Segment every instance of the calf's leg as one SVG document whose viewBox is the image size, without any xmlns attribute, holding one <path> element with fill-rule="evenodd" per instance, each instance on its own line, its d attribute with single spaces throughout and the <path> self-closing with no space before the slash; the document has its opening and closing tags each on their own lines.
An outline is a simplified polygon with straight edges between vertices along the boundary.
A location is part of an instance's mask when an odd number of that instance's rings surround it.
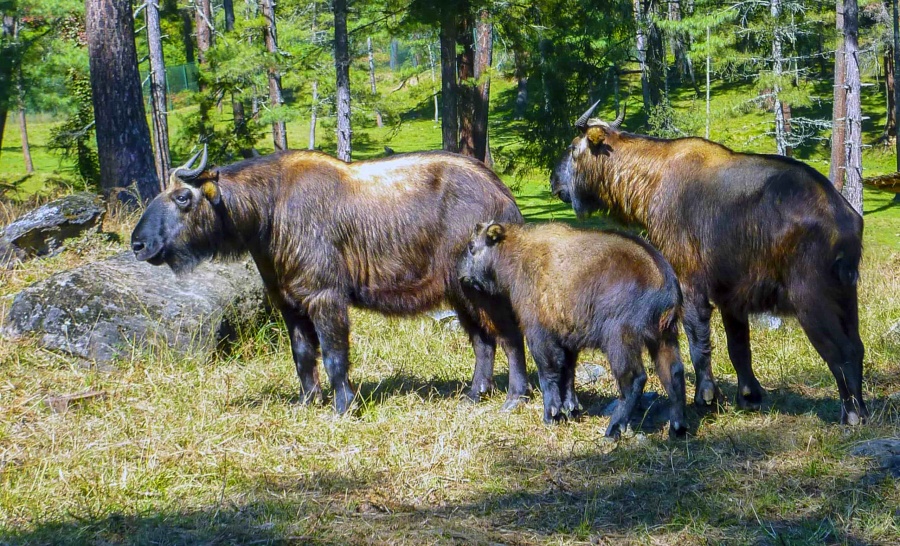
<svg viewBox="0 0 900 546">
<path fill-rule="evenodd" d="M 739 408 L 756 411 L 760 409 L 765 392 L 759 383 L 752 369 L 748 316 L 744 314 L 738 314 L 722 307 L 720 310 L 727 339 L 728 350 L 729 356 L 737 375 L 738 387 L 736 402 Z"/>
<path fill-rule="evenodd" d="M 528 344 L 537 365 L 544 406 L 544 422 L 550 424 L 564 419 L 562 394 L 560 390 L 561 381 L 565 364 L 565 351 L 549 333 L 539 329 L 528 332 L 526 336 Z"/>
<path fill-rule="evenodd" d="M 573 351 L 565 350 L 565 359 L 560 380 L 560 388 L 563 410 L 573 415 L 577 415 L 581 408 L 575 390 L 575 373 L 578 357 L 578 351 Z"/>
<path fill-rule="evenodd" d="M 670 407 L 669 432 L 670 438 L 682 437 L 688 432 L 687 423 L 685 415 L 686 395 L 684 368 L 680 355 L 677 328 L 673 328 L 663 332 L 659 340 L 648 343 L 648 348 L 651 358 L 655 364 L 656 372 L 668 395 Z"/>
<path fill-rule="evenodd" d="M 634 348 L 618 343 L 611 346 L 607 353 L 611 368 L 617 381 L 620 393 L 619 401 L 613 414 L 606 432 L 606 436 L 618 439 L 627 428 L 632 413 L 643 391 L 647 378 L 641 360 L 641 347 Z"/>
</svg>

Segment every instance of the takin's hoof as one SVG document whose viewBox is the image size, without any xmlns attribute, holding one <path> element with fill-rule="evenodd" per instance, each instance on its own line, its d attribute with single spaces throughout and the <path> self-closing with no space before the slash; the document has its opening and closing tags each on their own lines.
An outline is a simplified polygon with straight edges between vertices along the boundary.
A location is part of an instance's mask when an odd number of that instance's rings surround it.
<svg viewBox="0 0 900 546">
<path fill-rule="evenodd" d="M 306 389 L 301 389 L 300 396 L 300 403 L 305 406 L 320 405 L 323 401 L 323 395 L 320 387 L 316 386 L 317 387 Z"/>
<path fill-rule="evenodd" d="M 686 424 L 682 422 L 670 422 L 669 431 L 669 439 L 673 440 L 686 438 L 688 433 L 688 428 Z"/>
<path fill-rule="evenodd" d="M 696 388 L 694 404 L 698 407 L 709 407 L 714 409 L 718 406 L 724 404 L 724 398 L 721 392 L 715 384 L 711 381 L 702 381 Z"/>
<path fill-rule="evenodd" d="M 566 414 L 562 412 L 560 407 L 557 405 L 549 407 L 545 407 L 544 414 L 543 422 L 547 425 L 551 425 L 558 424 L 567 420 Z"/>
<path fill-rule="evenodd" d="M 751 411 L 756 412 L 760 411 L 765 392 L 761 388 L 757 389 L 753 389 L 749 386 L 744 386 L 739 388 L 736 398 L 736 404 L 739 409 L 746 411 Z"/>
<path fill-rule="evenodd" d="M 605 433 L 606 437 L 616 441 L 620 440 L 627 430 L 627 424 L 628 423 L 624 424 L 618 422 L 610 423 Z"/>
<path fill-rule="evenodd" d="M 855 410 L 848 411 L 842 408 L 841 424 L 845 425 L 856 426 L 861 425 L 866 423 L 868 419 L 868 413 L 864 410 L 860 412 L 854 411 Z"/>
<path fill-rule="evenodd" d="M 353 409 L 355 400 L 355 393 L 349 388 L 335 390 L 334 399 L 333 401 L 335 413 L 339 415 L 345 415 Z"/>
<path fill-rule="evenodd" d="M 480 381 L 474 384 L 465 392 L 464 397 L 474 404 L 480 402 L 483 395 L 489 394 L 494 391 L 495 387 L 492 381 Z"/>
</svg>

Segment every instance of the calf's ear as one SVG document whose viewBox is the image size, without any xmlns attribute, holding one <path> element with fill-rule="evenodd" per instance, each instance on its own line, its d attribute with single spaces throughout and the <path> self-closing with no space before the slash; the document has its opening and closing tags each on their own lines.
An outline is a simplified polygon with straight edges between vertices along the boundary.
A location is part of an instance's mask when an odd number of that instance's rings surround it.
<svg viewBox="0 0 900 546">
<path fill-rule="evenodd" d="M 497 244 L 502 241 L 505 237 L 505 229 L 501 224 L 493 223 L 487 227 L 486 232 L 486 240 L 488 246 L 492 246 Z"/>
</svg>

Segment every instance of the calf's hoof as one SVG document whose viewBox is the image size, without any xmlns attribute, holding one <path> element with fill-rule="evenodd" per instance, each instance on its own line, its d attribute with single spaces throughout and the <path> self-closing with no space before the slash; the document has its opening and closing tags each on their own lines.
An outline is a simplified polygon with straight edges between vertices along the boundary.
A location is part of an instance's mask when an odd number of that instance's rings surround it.
<svg viewBox="0 0 900 546">
<path fill-rule="evenodd" d="M 474 381 L 470 389 L 464 395 L 468 400 L 474 403 L 478 403 L 483 395 L 491 393 L 495 388 L 492 380 L 477 380 L 479 381 Z"/>
<path fill-rule="evenodd" d="M 300 398 L 301 403 L 305 406 L 317 405 L 322 403 L 322 399 L 323 397 L 321 388 L 317 386 L 305 389 L 301 389 Z"/>
<path fill-rule="evenodd" d="M 715 407 L 716 405 L 720 405 L 724 402 L 724 398 L 715 383 L 709 380 L 705 380 L 697 385 L 695 395 L 695 405 L 699 407 Z"/>
<path fill-rule="evenodd" d="M 855 426 L 861 425 L 866 423 L 868 419 L 867 412 L 858 412 L 854 410 L 848 411 L 842 408 L 841 424 Z"/>
<path fill-rule="evenodd" d="M 686 438 L 688 431 L 688 427 L 684 422 L 676 421 L 674 422 L 670 422 L 669 431 L 669 438 L 672 440 Z"/>
</svg>

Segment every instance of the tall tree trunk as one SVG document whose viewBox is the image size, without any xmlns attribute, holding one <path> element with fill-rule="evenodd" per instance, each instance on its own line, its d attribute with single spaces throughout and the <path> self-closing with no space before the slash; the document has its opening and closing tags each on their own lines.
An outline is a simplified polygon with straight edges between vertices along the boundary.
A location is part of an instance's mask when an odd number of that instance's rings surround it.
<svg viewBox="0 0 900 546">
<path fill-rule="evenodd" d="M 141 199 L 147 200 L 159 193 L 159 184 L 154 165 L 150 135 L 145 113 L 135 47 L 134 24 L 130 0 L 86 0 L 86 31 L 88 44 L 92 95 L 96 123 L 95 129 L 100 167 L 101 186 L 105 190 L 136 185 Z"/>
<path fill-rule="evenodd" d="M 391 39 L 390 44 L 389 61 L 390 69 L 392 72 L 396 71 L 399 67 L 399 45 L 397 39 Z"/>
<path fill-rule="evenodd" d="M 432 90 L 434 106 L 434 123 L 438 123 L 439 119 L 439 104 L 436 83 L 435 59 L 432 46 L 432 40 L 430 39 L 427 46 L 428 49 L 432 84 Z"/>
<path fill-rule="evenodd" d="M 234 129 L 240 143 L 248 143 L 250 140 L 243 100 L 239 91 L 231 91 L 231 98 Z M 234 11 L 233 0 L 223 0 L 223 8 L 225 19 L 225 32 L 229 33 L 233 32 L 235 23 L 235 15 Z M 252 149 L 243 147 L 238 152 L 245 158 L 252 157 Z"/>
<path fill-rule="evenodd" d="M 314 79 L 312 83 L 312 87 L 311 92 L 312 96 L 311 105 L 311 115 L 310 120 L 308 150 L 315 150 L 316 140 L 317 112 L 318 100 L 318 81 Z"/>
<path fill-rule="evenodd" d="M 829 179 L 840 192 L 843 188 L 845 176 L 846 137 L 845 133 L 846 117 L 846 78 L 844 33 L 844 13 L 843 0 L 836 0 L 836 26 L 838 33 L 838 45 L 835 52 L 835 58 L 833 108 L 832 136 L 831 145 L 831 162 L 829 174 Z"/>
<path fill-rule="evenodd" d="M 183 48 L 185 52 L 185 62 L 189 64 L 195 63 L 195 53 L 193 35 L 193 26 L 191 10 L 188 8 L 178 10 L 181 23 L 180 28 L 181 40 Z"/>
<path fill-rule="evenodd" d="M 373 100 L 377 100 L 377 94 L 375 72 L 374 52 L 371 37 L 367 37 L 367 43 L 369 67 L 370 87 Z M 375 111 L 376 123 L 379 128 L 383 127 L 383 119 L 380 111 L 376 106 Z"/>
<path fill-rule="evenodd" d="M 458 81 L 458 89 L 457 93 L 458 101 L 459 133 L 459 153 L 475 158 L 476 150 L 474 128 L 476 112 L 477 92 L 475 81 L 474 19 L 468 0 L 462 0 L 459 5 L 457 43 L 461 48 L 457 59 Z"/>
<path fill-rule="evenodd" d="M 846 135 L 848 144 L 846 154 L 846 174 L 843 193 L 853 207 L 862 215 L 862 168 L 861 151 L 862 147 L 861 124 L 862 118 L 860 92 L 861 87 L 860 77 L 858 35 L 858 5 L 857 0 L 844 0 L 844 31 L 845 63 L 847 87 L 846 104 Z"/>
<path fill-rule="evenodd" d="M 647 25 L 647 58 L 649 83 L 650 87 L 649 92 L 652 105 L 659 105 L 668 94 L 668 82 L 665 50 L 663 40 L 662 31 L 656 23 L 657 15 L 654 10 L 659 8 L 650 0 L 645 8 L 644 14 Z"/>
<path fill-rule="evenodd" d="M 893 46 L 889 46 L 886 50 L 883 57 L 883 64 L 884 68 L 887 104 L 887 117 L 881 140 L 887 143 L 891 137 L 896 136 L 896 123 L 895 100 L 894 55 Z"/>
<path fill-rule="evenodd" d="M 641 0 L 633 0 L 633 8 L 636 27 L 636 48 L 641 76 L 641 84 L 643 103 L 645 112 L 649 114 L 653 104 L 651 100 L 651 94 L 649 76 L 649 69 L 647 61 L 647 46 L 645 32 L 645 20 Z"/>
<path fill-rule="evenodd" d="M 710 139 L 710 130 L 711 110 L 710 105 L 711 69 L 710 36 L 711 33 L 709 25 L 706 29 L 707 38 L 706 45 L 706 115 L 705 138 Z"/>
<path fill-rule="evenodd" d="M 24 88 L 22 82 L 21 74 L 17 83 L 18 95 L 18 111 L 20 135 L 26 173 L 30 174 L 34 172 L 34 167 L 30 150 L 26 118 L 26 110 L 24 100 Z"/>
<path fill-rule="evenodd" d="M 490 166 L 488 123 L 490 106 L 490 93 L 492 56 L 493 50 L 493 26 L 490 14 L 487 9 L 481 9 L 476 26 L 476 53 L 474 74 L 477 87 L 475 117 L 473 131 L 475 157 Z"/>
<path fill-rule="evenodd" d="M 3 136 L 8 115 L 9 106 L 12 98 L 13 80 L 16 69 L 15 55 L 13 51 L 14 45 L 4 47 L 3 44 L 11 41 L 15 26 L 15 18 L 11 15 L 0 13 L 0 49 L 0 151 L 2 151 Z"/>
<path fill-rule="evenodd" d="M 442 86 L 442 143 L 444 151 L 459 152 L 458 139 L 459 135 L 457 93 L 456 39 L 457 33 L 456 22 L 453 14 L 447 12 L 442 16 L 440 35 Z"/>
<path fill-rule="evenodd" d="M 517 83 L 517 88 L 515 105 L 514 110 L 514 118 L 518 120 L 523 119 L 528 99 L 528 77 L 526 63 L 526 52 L 517 48 L 514 51 L 514 64 L 515 66 L 514 73 Z"/>
<path fill-rule="evenodd" d="M 674 31 L 671 37 L 671 46 L 677 69 L 681 80 L 688 78 L 695 91 L 699 94 L 689 50 L 689 39 L 682 31 Z M 682 10 L 680 0 L 671 0 L 668 5 L 668 17 L 670 21 L 679 22 L 682 20 Z"/>
<path fill-rule="evenodd" d="M 900 85 L 896 85 L 900 77 L 900 6 L 898 6 L 898 0 L 893 0 L 892 4 L 893 20 L 893 41 L 892 45 L 893 57 L 893 74 L 894 88 L 893 92 L 894 106 L 894 118 L 896 125 L 896 120 L 900 120 Z M 896 166 L 896 170 L 900 173 L 900 132 L 895 131 L 896 135 L 895 142 L 896 157 L 897 161 Z M 893 203 L 900 203 L 900 192 L 893 199 Z"/>
<path fill-rule="evenodd" d="M 262 0 L 262 14 L 266 21 L 265 34 L 265 42 L 267 50 L 272 56 L 268 73 L 269 99 L 270 107 L 275 108 L 281 107 L 284 103 L 282 95 L 280 72 L 276 66 L 276 59 L 278 54 L 275 7 L 275 0 Z M 273 121 L 273 142 L 276 151 L 287 150 L 286 124 L 282 120 Z"/>
<path fill-rule="evenodd" d="M 773 75 L 774 81 L 772 91 L 774 103 L 776 152 L 781 155 L 788 155 L 784 121 L 784 113 L 780 97 L 782 70 L 782 43 L 780 27 L 778 23 L 781 13 L 781 0 L 770 0 L 770 13 L 774 24 L 772 48 L 773 70 Z"/>
<path fill-rule="evenodd" d="M 349 67 L 350 63 L 349 52 L 349 43 L 347 29 L 347 0 L 333 0 L 334 22 L 334 53 L 336 73 L 337 108 L 337 157 L 345 161 L 351 161 L 352 150 L 351 101 Z"/>
<path fill-rule="evenodd" d="M 213 35 L 212 32 L 212 25 L 213 21 L 210 0 L 194 0 L 195 4 L 195 20 L 197 51 L 197 58 L 199 66 L 205 66 L 207 62 L 207 53 L 212 44 Z"/>
<path fill-rule="evenodd" d="M 166 72 L 162 46 L 159 7 L 155 0 L 147 0 L 145 9 L 150 67 L 150 89 L 151 99 L 150 103 L 154 145 L 154 161 L 161 192 L 164 188 L 170 164 L 170 156 L 167 117 L 167 91 Z"/>
</svg>

